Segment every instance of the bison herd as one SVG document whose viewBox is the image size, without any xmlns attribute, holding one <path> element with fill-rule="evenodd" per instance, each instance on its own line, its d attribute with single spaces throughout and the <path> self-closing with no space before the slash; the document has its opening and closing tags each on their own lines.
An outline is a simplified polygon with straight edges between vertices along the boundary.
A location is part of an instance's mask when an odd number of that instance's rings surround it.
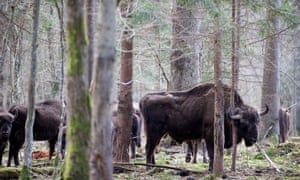
<svg viewBox="0 0 300 180">
<path fill-rule="evenodd" d="M 186 161 L 190 161 L 192 154 L 194 157 L 193 162 L 196 162 L 197 146 L 198 142 L 202 142 L 203 150 L 207 150 L 209 159 L 209 171 L 213 167 L 214 147 L 213 134 L 214 130 L 215 86 L 213 83 L 205 83 L 183 91 L 172 91 L 149 93 L 142 97 L 139 103 L 139 107 L 135 107 L 132 114 L 131 141 L 131 157 L 135 159 L 135 148 L 141 146 L 141 127 L 143 122 L 146 139 L 146 145 L 145 147 L 147 164 L 155 164 L 155 150 L 162 138 L 167 134 L 179 143 L 186 142 L 188 146 Z M 244 142 L 246 146 L 251 146 L 257 141 L 258 135 L 258 128 L 259 118 L 268 112 L 268 105 L 263 112 L 259 112 L 254 108 L 244 103 L 238 92 L 234 91 L 234 109 L 230 108 L 230 102 L 231 88 L 227 85 L 223 85 L 224 97 L 224 147 L 229 148 L 233 145 L 232 134 L 232 124 L 237 128 L 237 143 Z M 9 149 L 7 166 L 11 166 L 12 157 L 16 166 L 20 165 L 19 164 L 18 154 L 24 143 L 25 139 L 25 124 L 27 116 L 27 107 L 24 105 L 12 105 L 8 110 L 0 109 L 0 163 L 2 163 L 2 159 L 5 147 L 9 144 Z M 57 100 L 48 100 L 36 104 L 34 109 L 35 113 L 35 122 L 33 128 L 33 137 L 35 141 L 49 141 L 49 160 L 52 157 L 58 137 L 60 124 L 62 122 L 64 126 L 64 132 L 62 140 L 62 147 L 61 151 L 63 156 L 65 149 L 66 140 L 65 133 L 66 118 L 62 116 L 62 102 Z M 287 111 L 280 109 L 279 116 L 280 134 L 279 139 L 280 143 L 284 142 L 287 138 L 290 124 L 289 119 L 289 115 Z M 113 114 L 112 129 L 116 118 L 116 108 L 112 107 Z"/>
<path fill-rule="evenodd" d="M 3 110 L 0 114 L 0 120 L 1 138 L 0 145 L 1 149 L 0 154 L 0 162 L 2 165 L 2 160 L 4 149 L 9 141 L 9 152 L 7 166 L 10 166 L 12 158 L 14 159 L 15 166 L 19 166 L 19 159 L 18 154 L 24 143 L 25 139 L 25 126 L 27 115 L 27 106 L 23 105 L 12 105 L 7 111 Z M 35 120 L 33 128 L 33 139 L 36 141 L 49 141 L 49 158 L 50 160 L 55 150 L 55 146 L 58 138 L 59 129 L 60 121 L 61 123 L 62 106 L 61 102 L 57 100 L 49 100 L 36 104 L 34 108 L 35 114 Z M 65 139 L 64 137 L 62 144 L 65 145 Z M 65 124 L 65 117 L 63 121 L 64 126 Z M 62 150 L 66 147 L 62 146 Z M 64 152 L 64 150 L 61 151 Z"/>
</svg>

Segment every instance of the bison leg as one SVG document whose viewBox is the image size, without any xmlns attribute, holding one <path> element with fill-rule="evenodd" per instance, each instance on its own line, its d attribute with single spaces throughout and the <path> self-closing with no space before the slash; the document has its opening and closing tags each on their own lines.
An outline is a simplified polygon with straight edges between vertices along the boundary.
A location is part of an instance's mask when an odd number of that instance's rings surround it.
<svg viewBox="0 0 300 180">
<path fill-rule="evenodd" d="M 208 144 L 206 143 L 208 153 L 209 159 L 209 171 L 212 172 L 213 168 L 214 153 L 214 145 L 210 143 Z"/>
<path fill-rule="evenodd" d="M 18 165 L 19 167 L 19 159 L 18 155 L 22 145 L 24 144 L 12 143 L 10 143 L 9 151 L 9 155 L 7 165 L 9 168 L 11 165 L 11 160 L 13 157 L 16 168 Z"/>
<path fill-rule="evenodd" d="M 198 144 L 197 140 L 193 140 L 192 144 L 193 146 L 193 158 L 192 163 L 197 163 L 197 158 Z"/>
<path fill-rule="evenodd" d="M 52 156 L 55 151 L 55 149 L 56 139 L 52 139 L 48 141 L 49 143 L 49 160 L 51 160 Z"/>
<path fill-rule="evenodd" d="M 203 163 L 207 163 L 206 150 L 207 152 L 206 144 L 204 140 L 202 140 L 201 143 L 202 147 L 203 159 Z"/>
<path fill-rule="evenodd" d="M 136 139 L 131 139 L 130 145 L 131 147 L 131 158 L 134 159 L 136 158 Z"/>
<path fill-rule="evenodd" d="M 1 145 L 0 152 L 0 165 L 2 165 L 2 161 L 4 150 L 6 146 L 6 143 L 4 143 Z"/>
<path fill-rule="evenodd" d="M 155 164 L 155 162 L 154 151 L 157 145 L 159 144 L 160 140 L 164 134 L 162 132 L 161 134 L 154 132 L 150 132 L 152 133 L 147 136 L 146 145 L 146 163 L 149 164 Z M 147 165 L 147 170 L 150 169 L 149 165 L 148 167 Z M 153 136 L 153 134 L 156 134 L 156 136 Z"/>
<path fill-rule="evenodd" d="M 191 161 L 191 157 L 193 154 L 193 146 L 192 141 L 186 141 L 187 149 L 186 153 L 185 162 L 190 162 Z"/>
</svg>

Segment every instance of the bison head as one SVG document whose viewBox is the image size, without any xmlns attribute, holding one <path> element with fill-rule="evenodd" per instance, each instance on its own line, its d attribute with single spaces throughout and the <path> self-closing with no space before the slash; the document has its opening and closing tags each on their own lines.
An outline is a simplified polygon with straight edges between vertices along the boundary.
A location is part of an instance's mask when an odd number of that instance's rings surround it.
<svg viewBox="0 0 300 180">
<path fill-rule="evenodd" d="M 14 116 L 14 124 L 19 124 L 23 126 L 25 126 L 25 124 L 27 116 L 27 107 L 23 105 L 14 105 L 10 107 L 8 111 Z"/>
<path fill-rule="evenodd" d="M 261 112 L 257 112 L 257 110 L 252 107 L 248 106 L 243 106 L 236 109 L 232 115 L 231 111 L 230 119 L 234 120 L 234 124 L 237 129 L 237 143 L 240 143 L 243 138 L 246 146 L 250 146 L 257 142 L 258 134 L 258 129 L 259 117 L 266 114 L 269 110 L 267 104 L 266 107 L 265 111 Z"/>
<path fill-rule="evenodd" d="M 12 126 L 12 123 L 14 119 L 14 116 L 9 113 L 5 112 L 1 112 L 0 115 L 0 136 L 2 140 L 7 140 L 9 138 Z"/>
</svg>

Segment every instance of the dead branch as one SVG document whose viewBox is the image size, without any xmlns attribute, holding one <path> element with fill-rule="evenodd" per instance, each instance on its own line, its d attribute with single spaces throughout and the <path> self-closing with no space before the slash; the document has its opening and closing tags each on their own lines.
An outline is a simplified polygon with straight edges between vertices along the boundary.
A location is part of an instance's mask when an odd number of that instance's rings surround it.
<svg viewBox="0 0 300 180">
<path fill-rule="evenodd" d="M 276 168 L 274 169 L 278 172 L 281 172 L 279 168 L 277 166 L 268 156 L 265 152 L 263 148 L 262 149 L 258 143 L 255 143 L 255 144 L 258 149 L 264 156 L 269 163 L 273 168 Z"/>
<path fill-rule="evenodd" d="M 189 173 L 198 174 L 203 174 L 203 172 L 197 171 L 192 170 L 188 169 L 175 167 L 163 165 L 150 164 L 144 163 L 125 163 L 119 162 L 117 163 L 113 163 L 113 166 L 143 166 L 154 167 L 159 168 L 170 169 L 182 172 L 189 174 Z"/>
</svg>

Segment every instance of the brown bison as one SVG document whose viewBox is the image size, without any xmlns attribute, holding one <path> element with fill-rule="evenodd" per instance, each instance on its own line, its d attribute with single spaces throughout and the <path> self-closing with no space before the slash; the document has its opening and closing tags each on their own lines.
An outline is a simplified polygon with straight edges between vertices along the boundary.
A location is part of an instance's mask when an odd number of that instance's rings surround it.
<svg viewBox="0 0 300 180">
<path fill-rule="evenodd" d="M 35 120 L 33 128 L 33 139 L 36 141 L 43 141 L 47 140 L 49 143 L 49 158 L 50 160 L 55 150 L 55 146 L 58 136 L 60 121 L 61 123 L 62 105 L 59 100 L 48 100 L 43 102 L 35 104 Z M 27 117 L 27 106 L 23 105 L 14 105 L 9 108 L 9 112 L 14 115 L 14 121 L 12 125 L 11 133 L 9 139 L 9 154 L 7 166 L 11 166 L 11 159 L 14 158 L 15 167 L 19 165 L 18 152 L 22 147 L 24 143 L 25 139 L 25 124 Z"/>
<path fill-rule="evenodd" d="M 14 118 L 12 114 L 8 113 L 8 112 L 1 108 L 0 111 L 0 165 L 2 165 L 2 159 L 5 148 L 7 145 L 8 140 L 10 135 L 13 121 Z"/>
<path fill-rule="evenodd" d="M 288 112 L 288 111 L 283 108 L 280 108 L 279 113 L 279 126 L 280 130 L 279 139 L 279 143 L 283 143 L 287 140 L 289 131 L 290 129 L 290 116 Z"/>
<path fill-rule="evenodd" d="M 214 114 L 215 92 L 215 85 L 212 83 L 207 83 L 205 84 L 199 85 L 191 89 L 183 91 L 164 92 L 152 93 L 145 95 L 140 101 L 140 109 L 143 115 L 145 124 L 145 132 L 147 137 L 146 144 L 146 162 L 149 163 L 155 164 L 154 152 L 155 148 L 159 143 L 161 139 L 165 134 L 169 134 L 173 139 L 181 143 L 184 141 L 201 139 L 205 140 L 210 161 L 209 164 L 209 170 L 212 170 L 214 151 Z M 230 94 L 231 88 L 226 85 L 223 86 L 224 92 L 224 135 L 225 139 L 224 144 L 224 148 L 229 148 L 233 145 L 232 138 L 232 122 L 237 128 L 237 144 L 244 140 L 246 146 L 251 146 L 257 141 L 259 116 L 268 113 L 268 108 L 266 105 L 266 110 L 259 114 L 256 109 L 243 103 L 242 99 L 238 93 L 234 91 L 234 102 L 236 109 L 230 111 Z"/>
</svg>

